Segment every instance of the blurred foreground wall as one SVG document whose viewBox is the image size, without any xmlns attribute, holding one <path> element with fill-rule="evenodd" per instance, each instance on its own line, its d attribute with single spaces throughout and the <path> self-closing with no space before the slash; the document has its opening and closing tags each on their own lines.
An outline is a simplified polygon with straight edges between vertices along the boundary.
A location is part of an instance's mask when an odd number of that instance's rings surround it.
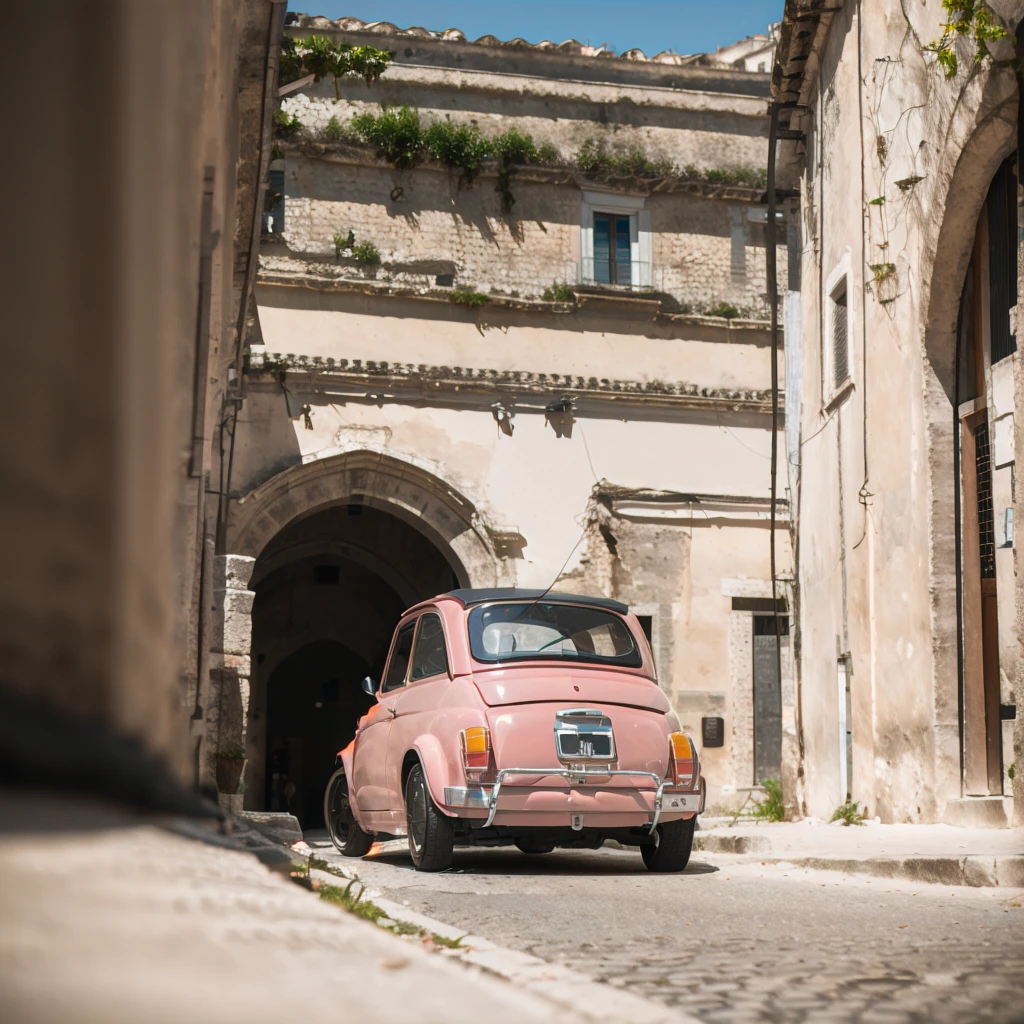
<svg viewBox="0 0 1024 1024">
<path fill-rule="evenodd" d="M 271 112 L 264 99 L 274 88 L 283 4 L 264 0 L 177 0 L 163 3 L 127 1 L 47 4 L 44 42 L 37 10 L 26 4 L 7 10 L 10 47 L 1 72 L 18 113 L 18 175 L 8 183 L 2 299 L 6 382 L 0 455 L 0 681 L 3 775 L 50 784 L 82 778 L 119 738 L 134 738 L 139 763 L 166 764 L 179 781 L 191 781 L 203 730 L 201 701 L 195 692 L 198 619 L 190 610 L 204 583 L 203 549 L 211 547 L 218 506 L 207 494 L 215 440 L 249 306 L 253 224 L 258 232 Z"/>
</svg>

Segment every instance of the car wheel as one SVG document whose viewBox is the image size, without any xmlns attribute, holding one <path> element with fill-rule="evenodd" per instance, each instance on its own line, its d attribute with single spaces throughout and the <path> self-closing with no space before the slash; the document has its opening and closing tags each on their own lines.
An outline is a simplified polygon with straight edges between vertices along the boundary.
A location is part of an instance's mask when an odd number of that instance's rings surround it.
<svg viewBox="0 0 1024 1024">
<path fill-rule="evenodd" d="M 438 810 L 430 796 L 423 767 L 417 763 L 410 772 L 405 785 L 405 798 L 409 848 L 411 857 L 416 870 L 435 872 L 448 868 L 452 864 L 454 841 L 454 822 Z"/>
<path fill-rule="evenodd" d="M 325 792 L 324 811 L 325 822 L 331 839 L 336 848 L 346 857 L 362 857 L 368 852 L 374 841 L 373 836 L 363 831 L 356 822 L 351 807 L 347 780 L 344 769 L 340 769 L 331 776 Z"/>
<path fill-rule="evenodd" d="M 678 872 L 684 870 L 689 860 L 692 848 L 696 817 L 686 820 L 675 820 L 658 825 L 654 835 L 655 842 L 641 847 L 641 853 L 645 866 L 652 872 Z"/>
<path fill-rule="evenodd" d="M 538 838 L 534 836 L 521 836 L 514 839 L 514 844 L 523 854 L 544 854 L 552 852 L 555 847 L 555 843 Z"/>
</svg>

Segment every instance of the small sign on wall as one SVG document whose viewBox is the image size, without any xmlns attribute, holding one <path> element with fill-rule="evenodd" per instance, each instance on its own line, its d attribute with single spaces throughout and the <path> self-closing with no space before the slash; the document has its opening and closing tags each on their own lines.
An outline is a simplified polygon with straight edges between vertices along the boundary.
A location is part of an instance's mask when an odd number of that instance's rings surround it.
<svg viewBox="0 0 1024 1024">
<path fill-rule="evenodd" d="M 995 430 L 994 463 L 997 468 L 1014 462 L 1014 417 L 1011 413 L 995 419 L 994 426 Z"/>
<path fill-rule="evenodd" d="M 702 744 L 704 748 L 713 747 L 722 747 L 724 744 L 724 719 L 720 716 L 702 717 Z"/>
</svg>

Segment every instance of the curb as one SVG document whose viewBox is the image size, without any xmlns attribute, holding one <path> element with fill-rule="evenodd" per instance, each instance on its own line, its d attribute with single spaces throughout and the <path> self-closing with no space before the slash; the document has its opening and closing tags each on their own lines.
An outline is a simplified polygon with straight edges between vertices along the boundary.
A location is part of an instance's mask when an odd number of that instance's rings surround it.
<svg viewBox="0 0 1024 1024">
<path fill-rule="evenodd" d="M 951 886 L 982 887 L 1024 887 L 1024 857 L 987 857 L 974 855 L 959 857 L 926 857 L 847 859 L 817 857 L 795 858 L 771 858 L 768 863 L 778 864 L 784 863 L 803 868 L 841 872 L 847 874 L 861 874 Z"/>
<path fill-rule="evenodd" d="M 736 854 L 757 853 L 769 853 L 771 849 L 771 844 L 768 838 L 761 836 L 754 836 L 739 834 L 726 834 L 714 833 L 702 834 L 698 831 L 693 838 L 693 850 L 703 852 Z"/>
<path fill-rule="evenodd" d="M 627 1021 L 631 1024 L 701 1024 L 695 1017 L 645 999 L 533 955 L 502 946 L 411 910 L 381 896 L 368 887 L 365 894 L 393 920 L 408 923 L 451 940 L 461 940 L 465 945 L 443 952 L 444 956 L 473 966 L 499 977 L 595 1024 L 615 1020 Z M 327 884 L 337 884 L 340 875 L 314 868 L 310 870 L 310 877 Z M 361 880 L 354 870 L 338 868 L 343 877 Z"/>
</svg>

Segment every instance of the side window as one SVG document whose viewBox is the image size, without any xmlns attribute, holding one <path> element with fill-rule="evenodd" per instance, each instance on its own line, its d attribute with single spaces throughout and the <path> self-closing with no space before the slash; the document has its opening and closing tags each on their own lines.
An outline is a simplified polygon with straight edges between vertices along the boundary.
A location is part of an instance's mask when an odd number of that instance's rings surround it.
<svg viewBox="0 0 1024 1024">
<path fill-rule="evenodd" d="M 410 679 L 415 680 L 447 672 L 448 668 L 444 634 L 440 618 L 437 614 L 429 613 L 422 616 L 413 654 Z"/>
<path fill-rule="evenodd" d="M 399 688 L 404 685 L 406 673 L 409 661 L 415 627 L 415 620 L 401 627 L 396 638 L 382 689 L 385 692 Z"/>
</svg>

